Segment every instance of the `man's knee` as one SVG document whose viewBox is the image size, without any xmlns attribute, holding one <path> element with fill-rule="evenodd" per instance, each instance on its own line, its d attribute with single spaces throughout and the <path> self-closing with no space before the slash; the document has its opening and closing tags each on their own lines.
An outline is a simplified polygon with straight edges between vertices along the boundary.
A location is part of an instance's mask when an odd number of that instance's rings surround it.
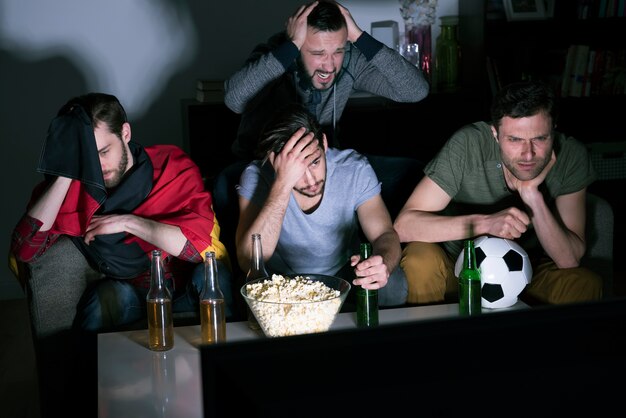
<svg viewBox="0 0 626 418">
<path fill-rule="evenodd" d="M 408 303 L 426 303 L 441 302 L 444 300 L 447 288 L 447 283 L 452 270 L 452 264 L 449 258 L 441 246 L 435 243 L 411 242 L 405 246 L 400 264 L 406 275 L 408 286 Z"/>
<path fill-rule="evenodd" d="M 133 321 L 139 318 L 137 313 L 141 308 L 138 298 L 131 285 L 116 280 L 102 279 L 86 289 L 77 308 L 76 325 L 82 329 L 88 331 L 96 332 L 116 327 Z"/>
<path fill-rule="evenodd" d="M 541 301 L 552 304 L 558 304 L 582 302 L 598 300 L 602 298 L 603 281 L 599 275 L 586 268 L 582 267 L 567 269 L 560 269 L 552 262 L 539 266 L 531 282 L 528 286 L 527 293 L 532 297 Z"/>
<path fill-rule="evenodd" d="M 390 275 L 386 286 L 379 290 L 379 305 L 387 307 L 393 306 L 397 306 L 405 304 L 408 296 L 408 286 L 406 277 L 404 272 L 399 265 Z"/>
</svg>

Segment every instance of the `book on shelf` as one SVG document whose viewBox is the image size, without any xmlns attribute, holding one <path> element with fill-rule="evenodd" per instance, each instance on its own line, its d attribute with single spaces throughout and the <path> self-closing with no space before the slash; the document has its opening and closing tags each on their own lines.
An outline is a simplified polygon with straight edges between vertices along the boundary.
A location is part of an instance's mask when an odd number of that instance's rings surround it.
<svg viewBox="0 0 626 418">
<path fill-rule="evenodd" d="M 597 17 L 601 18 L 605 18 L 607 10 L 608 2 L 607 0 L 598 0 L 598 10 Z"/>
<path fill-rule="evenodd" d="M 486 60 L 486 66 L 490 88 L 491 90 L 492 96 L 496 94 L 502 87 L 502 85 L 498 68 L 497 60 L 487 55 Z"/>
<path fill-rule="evenodd" d="M 590 96 L 598 96 L 600 93 L 600 86 L 601 86 L 604 69 L 604 62 L 605 52 L 602 48 L 595 51 L 593 67 L 591 78 L 590 87 Z"/>
<path fill-rule="evenodd" d="M 591 88 L 593 80 L 594 73 L 593 73 L 595 61 L 596 50 L 589 50 L 588 58 L 587 63 L 587 69 L 582 91 L 582 97 L 591 97 Z"/>
<path fill-rule="evenodd" d="M 575 45 L 575 56 L 570 78 L 570 82 L 568 95 L 574 97 L 582 97 L 585 83 L 586 81 L 590 47 L 587 45 Z"/>
<path fill-rule="evenodd" d="M 622 49 L 617 51 L 616 52 L 616 58 L 614 71 L 613 78 L 614 76 L 612 95 L 619 95 L 626 94 L 626 49 Z"/>
<path fill-rule="evenodd" d="M 221 80 L 216 80 L 198 79 L 196 85 L 196 100 L 200 102 L 208 103 L 217 102 L 222 102 L 224 99 L 224 82 Z"/>
<path fill-rule="evenodd" d="M 215 90 L 196 90 L 196 99 L 198 102 L 207 103 L 223 102 L 224 98 L 224 92 Z"/>
<path fill-rule="evenodd" d="M 224 81 L 222 80 L 214 80 L 202 79 L 198 79 L 197 82 L 197 89 L 200 90 L 223 90 L 224 88 Z"/>
<path fill-rule="evenodd" d="M 561 97 L 565 97 L 569 96 L 570 86 L 571 82 L 571 78 L 573 74 L 573 70 L 576 57 L 577 49 L 577 45 L 569 45 L 567 52 L 563 72 L 561 86 Z"/>
<path fill-rule="evenodd" d="M 599 95 L 605 96 L 608 95 L 612 95 L 613 91 L 614 75 L 614 70 L 616 62 L 616 56 L 615 51 L 608 49 L 604 51 L 604 57 L 603 68 L 601 74 L 599 89 Z"/>
</svg>

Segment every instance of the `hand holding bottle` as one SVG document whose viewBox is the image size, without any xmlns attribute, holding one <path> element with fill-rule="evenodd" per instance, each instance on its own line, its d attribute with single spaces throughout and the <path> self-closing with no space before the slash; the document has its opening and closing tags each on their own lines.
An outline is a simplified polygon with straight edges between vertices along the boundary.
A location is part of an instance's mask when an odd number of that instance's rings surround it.
<svg viewBox="0 0 626 418">
<path fill-rule="evenodd" d="M 357 326 L 362 327 L 369 327 L 378 325 L 378 290 L 365 288 L 361 285 L 356 287 L 357 310 L 356 314 L 357 320 Z M 361 260 L 366 260 L 370 257 L 372 249 L 370 243 L 362 243 L 360 246 L 360 252 Z M 358 271 L 355 267 L 355 274 L 358 280 Z"/>
</svg>

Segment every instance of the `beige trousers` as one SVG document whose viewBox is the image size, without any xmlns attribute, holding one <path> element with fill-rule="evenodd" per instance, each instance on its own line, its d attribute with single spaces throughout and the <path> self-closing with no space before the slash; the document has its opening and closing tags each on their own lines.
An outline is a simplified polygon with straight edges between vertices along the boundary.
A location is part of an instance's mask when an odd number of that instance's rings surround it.
<svg viewBox="0 0 626 418">
<path fill-rule="evenodd" d="M 438 243 L 412 242 L 405 246 L 400 264 L 404 271 L 408 282 L 408 294 L 407 303 L 414 304 L 425 304 L 441 302 L 457 294 L 458 290 L 457 280 L 454 274 L 454 262 Z M 523 292 L 540 303 L 559 304 L 599 300 L 602 296 L 602 278 L 598 275 L 585 267 L 559 269 L 552 260 L 543 260 L 538 266 L 533 266 L 533 279 Z"/>
</svg>

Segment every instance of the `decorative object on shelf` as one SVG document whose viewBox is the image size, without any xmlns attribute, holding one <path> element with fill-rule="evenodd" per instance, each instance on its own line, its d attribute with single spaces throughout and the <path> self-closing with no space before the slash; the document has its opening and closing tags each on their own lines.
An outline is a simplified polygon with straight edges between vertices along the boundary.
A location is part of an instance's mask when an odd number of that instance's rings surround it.
<svg viewBox="0 0 626 418">
<path fill-rule="evenodd" d="M 435 23 L 436 15 L 436 9 L 438 0 L 399 0 L 400 6 L 400 12 L 405 24 L 405 29 L 404 44 L 417 43 L 420 53 L 420 66 L 426 78 L 430 81 L 432 69 L 432 52 L 431 25 Z"/>
<path fill-rule="evenodd" d="M 223 102 L 224 96 L 224 81 L 220 80 L 216 80 L 198 79 L 196 83 L 196 99 L 198 102 L 217 103 Z"/>
<path fill-rule="evenodd" d="M 400 47 L 400 54 L 406 59 L 414 65 L 420 67 L 419 50 L 419 45 L 416 43 L 406 43 Z"/>
<path fill-rule="evenodd" d="M 460 57 L 460 51 L 457 39 L 458 16 L 444 16 L 440 18 L 441 22 L 441 32 L 436 41 L 435 53 L 436 55 L 435 63 L 437 88 L 441 91 L 453 91 L 457 89 L 458 85 L 458 73 Z"/>
<path fill-rule="evenodd" d="M 542 20 L 547 18 L 549 14 L 553 14 L 554 8 L 554 0 L 503 0 L 503 3 L 506 15 L 508 21 L 525 20 Z"/>
<path fill-rule="evenodd" d="M 400 47 L 399 35 L 398 22 L 391 20 L 384 21 L 377 21 L 371 23 L 371 35 L 376 39 L 388 46 L 390 48 L 396 50 Z"/>
</svg>

